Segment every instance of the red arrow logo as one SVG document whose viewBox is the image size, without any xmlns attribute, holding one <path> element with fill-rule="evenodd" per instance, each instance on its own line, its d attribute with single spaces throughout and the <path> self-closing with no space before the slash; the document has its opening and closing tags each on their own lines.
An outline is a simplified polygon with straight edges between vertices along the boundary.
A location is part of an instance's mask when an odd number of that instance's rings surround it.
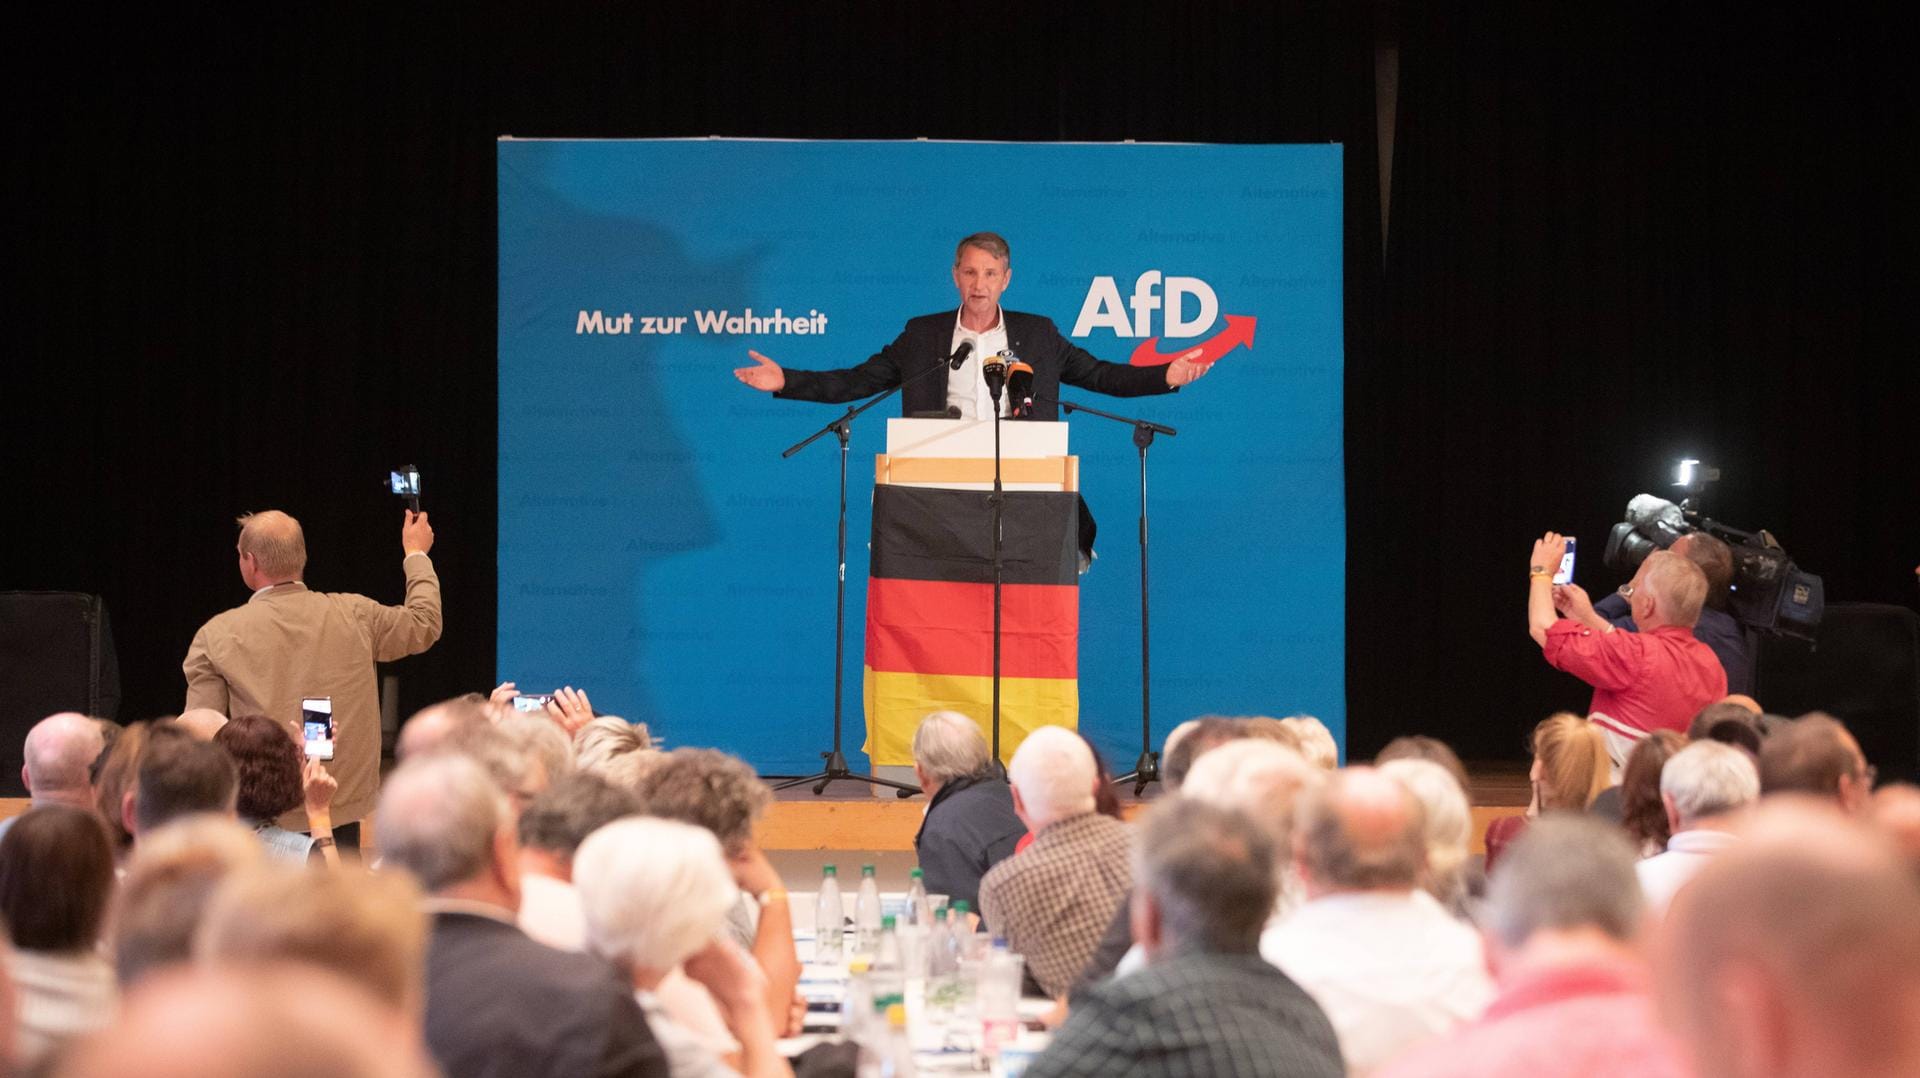
<svg viewBox="0 0 1920 1078">
<path fill-rule="evenodd" d="M 1149 338 L 1137 345 L 1130 358 L 1131 365 L 1139 366 L 1165 365 L 1179 358 L 1186 358 L 1203 365 L 1209 365 L 1242 344 L 1252 349 L 1257 319 L 1252 316 L 1226 315 L 1226 329 L 1202 343 L 1171 354 L 1161 354 L 1156 347 L 1159 337 Z"/>
</svg>

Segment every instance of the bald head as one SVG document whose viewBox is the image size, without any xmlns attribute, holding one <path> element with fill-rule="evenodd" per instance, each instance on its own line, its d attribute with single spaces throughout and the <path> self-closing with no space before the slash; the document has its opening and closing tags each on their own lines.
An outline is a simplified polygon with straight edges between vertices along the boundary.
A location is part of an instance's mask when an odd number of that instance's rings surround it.
<svg viewBox="0 0 1920 1078">
<path fill-rule="evenodd" d="M 465 732 L 476 727 L 489 725 L 491 721 L 483 699 L 476 701 L 469 694 L 433 704 L 414 713 L 402 727 L 395 748 L 396 759 L 403 761 L 434 752 L 453 743 Z"/>
<path fill-rule="evenodd" d="M 1409 890 L 1418 885 L 1426 864 L 1423 809 L 1405 785 L 1371 767 L 1356 767 L 1332 774 L 1322 788 L 1307 795 L 1303 805 L 1295 855 L 1311 895 L 1360 890 Z"/>
<path fill-rule="evenodd" d="M 1739 843 L 1713 858 L 1676 897 L 1661 931 L 1662 1001 L 1671 1022 L 1691 1042 L 1701 1075 L 1920 1073 L 1920 971 L 1920 883 L 1880 838 L 1809 797 L 1788 797 L 1762 805 Z"/>
<path fill-rule="evenodd" d="M 154 976 L 127 998 L 119 1021 L 74 1053 L 57 1073 L 68 1078 L 97 1078 L 133 1074 L 158 1078 L 427 1078 L 436 1073 L 407 1017 L 338 976 L 308 966 L 280 965 L 264 967 L 180 968 Z"/>
<path fill-rule="evenodd" d="M 298 521 L 282 511 L 268 510 L 239 517 L 240 532 L 237 547 L 242 575 L 249 587 L 257 588 L 301 579 L 307 557 L 303 531 Z"/>
<path fill-rule="evenodd" d="M 23 779 L 36 804 L 68 804 L 90 809 L 94 798 L 89 769 L 104 747 L 104 738 L 98 721 L 75 712 L 63 712 L 44 718 L 30 730 L 25 741 Z"/>
</svg>

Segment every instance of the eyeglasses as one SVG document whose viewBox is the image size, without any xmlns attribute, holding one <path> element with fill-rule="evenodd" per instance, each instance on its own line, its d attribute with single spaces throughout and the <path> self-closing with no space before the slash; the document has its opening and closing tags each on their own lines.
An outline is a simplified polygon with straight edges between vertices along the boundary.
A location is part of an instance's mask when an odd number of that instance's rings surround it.
<svg viewBox="0 0 1920 1078">
<path fill-rule="evenodd" d="M 1630 582 L 1620 586 L 1616 589 L 1616 593 L 1621 597 L 1630 599 L 1634 592 L 1634 585 Z"/>
</svg>

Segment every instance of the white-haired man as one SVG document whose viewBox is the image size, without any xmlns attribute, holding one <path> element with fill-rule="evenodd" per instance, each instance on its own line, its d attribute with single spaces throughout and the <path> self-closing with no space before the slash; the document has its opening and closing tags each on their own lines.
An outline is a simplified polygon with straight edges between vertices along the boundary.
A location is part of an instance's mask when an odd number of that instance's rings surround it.
<svg viewBox="0 0 1920 1078">
<path fill-rule="evenodd" d="M 924 820 L 915 838 L 915 848 L 928 891 L 978 907 L 981 878 L 1011 854 L 1027 829 L 1015 812 L 1010 787 L 991 767 L 987 745 L 974 720 L 955 711 L 929 713 L 916 730 L 912 746 L 916 778 L 929 799 Z"/>
<path fill-rule="evenodd" d="M 1727 696 L 1727 674 L 1713 650 L 1695 638 L 1693 630 L 1708 593 L 1708 580 L 1700 567 L 1678 554 L 1662 550 L 1648 556 L 1629 585 L 1622 589 L 1639 632 L 1622 632 L 1598 614 L 1586 592 L 1576 584 L 1552 585 L 1552 577 L 1565 551 L 1566 539 L 1551 531 L 1534 544 L 1529 572 L 1528 629 L 1549 665 L 1580 678 L 1594 689 L 1588 712 L 1605 736 L 1617 779 L 1633 746 L 1655 729 L 1669 729 L 1684 733 L 1700 709 Z"/>
<path fill-rule="evenodd" d="M 57 804 L 95 811 L 91 767 L 105 743 L 98 721 L 77 713 L 61 712 L 47 717 L 34 725 L 25 739 L 22 779 L 31 796 L 31 808 Z M 0 821 L 0 837 L 4 836 L 17 817 Z"/>
<path fill-rule="evenodd" d="M 1676 893 L 1713 857 L 1738 840 L 1733 830 L 1738 814 L 1760 798 L 1760 779 L 1752 759 L 1742 750 L 1717 741 L 1701 741 L 1687 746 L 1668 760 L 1661 770 L 1660 790 L 1671 834 L 1665 851 L 1639 862 L 1636 867 L 1649 911 L 1662 915 Z"/>
<path fill-rule="evenodd" d="M 412 872 L 427 893 L 433 928 L 427 956 L 425 1030 L 428 1047 L 448 1078 L 494 1078 L 585 1075 L 667 1077 L 668 1067 L 624 979 L 608 963 L 594 957 L 555 950 L 530 939 L 514 923 L 521 897 L 519 853 L 514 817 L 505 796 L 478 762 L 458 754 L 437 754 L 403 764 L 387 781 L 377 818 L 378 844 L 387 866 Z"/>
<path fill-rule="evenodd" d="M 1065 993 L 1088 962 L 1132 882 L 1127 826 L 1095 811 L 1093 788 L 1098 773 L 1091 751 L 1078 735 L 1061 727 L 1044 726 L 1027 735 L 1008 765 L 1015 811 L 1035 837 L 1029 849 L 996 865 L 980 882 L 981 915 L 993 932 L 1006 938 L 1012 950 L 1026 957 L 1028 972 L 1045 995 L 1057 997 Z"/>
<path fill-rule="evenodd" d="M 1294 840 L 1295 866 L 1308 900 L 1262 934 L 1261 953 L 1306 989 L 1322 1005 L 1339 1035 L 1342 1053 L 1351 1072 L 1367 1072 L 1411 1045 L 1479 1016 L 1493 994 L 1478 933 L 1453 917 L 1420 885 L 1427 865 L 1424 813 L 1407 787 L 1375 769 L 1360 767 L 1333 773 L 1321 788 L 1304 798 Z"/>
<path fill-rule="evenodd" d="M 335 756 L 329 767 L 339 786 L 331 807 L 335 838 L 343 848 L 359 845 L 359 822 L 377 799 L 380 779 L 380 716 L 374 664 L 424 652 L 440 637 L 442 626 L 440 584 L 428 554 L 435 538 L 426 513 L 407 513 L 401 533 L 406 590 L 404 605 L 388 607 L 359 594 L 311 592 L 303 582 L 307 548 L 299 522 L 285 513 L 271 510 L 242 517 L 236 548 L 241 579 L 253 593 L 248 603 L 215 616 L 197 630 L 182 666 L 187 684 L 185 709 L 208 708 L 225 715 L 256 714 L 283 723 L 299 737 L 303 698 L 329 698 L 335 731 Z M 308 826 L 303 810 L 297 808 L 280 818 L 280 827 L 298 831 Z"/>
</svg>

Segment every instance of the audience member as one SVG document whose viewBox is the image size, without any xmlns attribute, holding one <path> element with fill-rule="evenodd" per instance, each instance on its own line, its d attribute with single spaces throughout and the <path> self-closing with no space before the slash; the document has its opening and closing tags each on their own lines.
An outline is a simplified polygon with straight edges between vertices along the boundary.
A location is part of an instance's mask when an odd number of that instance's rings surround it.
<svg viewBox="0 0 1920 1078">
<path fill-rule="evenodd" d="M 207 907 L 194 943 L 195 958 L 204 963 L 236 966 L 299 962 L 326 969 L 359 985 L 384 1004 L 417 1020 L 423 1011 L 426 927 L 419 890 L 407 873 L 368 873 L 356 868 L 340 872 L 312 873 L 276 862 L 231 874 L 217 889 Z"/>
<path fill-rule="evenodd" d="M 1028 974 L 1046 995 L 1063 995 L 1087 964 L 1131 883 L 1127 825 L 1096 812 L 1091 788 L 1097 771 L 1090 752 L 1076 734 L 1058 726 L 1042 726 L 1024 738 L 1009 766 L 1015 812 L 1036 838 L 1029 850 L 996 864 L 980 881 L 982 919 L 1016 951 L 1026 957 Z M 1180 744 L 1180 749 L 1204 735 L 1197 730 Z"/>
<path fill-rule="evenodd" d="M 124 805 L 125 795 L 133 790 L 136 784 L 139 761 L 152 728 L 149 722 L 135 722 L 123 728 L 102 726 L 109 743 L 93 767 L 94 810 L 105 824 L 117 858 L 123 859 L 132 848 L 134 836 L 125 821 Z"/>
<path fill-rule="evenodd" d="M 474 694 L 466 694 L 429 705 L 415 712 L 401 727 L 394 749 L 396 759 L 402 762 L 438 751 L 462 732 L 492 725 L 492 713 L 486 699 Z"/>
<path fill-rule="evenodd" d="M 120 1020 L 108 1031 L 82 1047 L 56 1071 L 59 1078 L 323 1078 L 436 1078 L 437 1073 L 422 1049 L 415 1017 L 382 1005 L 350 981 L 322 969 L 291 964 L 271 967 L 183 968 L 158 976 L 130 997 Z"/>
<path fill-rule="evenodd" d="M 1380 772 L 1404 785 L 1422 807 L 1427 866 L 1421 884 L 1452 915 L 1464 921 L 1469 919 L 1474 888 L 1468 871 L 1472 823 L 1470 806 L 1455 777 L 1439 764 L 1423 759 L 1401 758 L 1379 766 Z"/>
<path fill-rule="evenodd" d="M 229 720 L 225 714 L 212 708 L 189 708 L 170 721 L 198 741 L 212 741 L 217 733 Z"/>
<path fill-rule="evenodd" d="M 1482 1017 L 1439 1040 L 1411 1048 L 1378 1073 L 1379 1078 L 1533 1078 L 1538 1075 L 1633 1075 L 1637 1078 L 1680 1078 L 1686 1074 L 1677 1045 L 1658 1025 L 1644 962 L 1637 951 L 1642 907 L 1632 848 L 1614 828 L 1599 820 L 1564 814 L 1541 821 L 1518 840 L 1491 881 L 1485 917 L 1488 958 L 1499 990 Z"/>
<path fill-rule="evenodd" d="M 1471 803 L 1472 789 L 1466 769 L 1456 753 L 1444 741 L 1425 735 L 1402 735 L 1392 739 L 1376 755 L 1373 762 L 1376 767 L 1398 759 L 1418 759 L 1430 761 L 1444 768 L 1458 783 L 1462 793 Z"/>
<path fill-rule="evenodd" d="M 510 713 L 507 717 L 498 721 L 496 727 L 510 745 L 526 756 L 539 762 L 549 785 L 575 770 L 573 742 L 560 726 L 544 716 Z"/>
<path fill-rule="evenodd" d="M 23 753 L 22 781 L 31 797 L 31 808 L 61 805 L 95 811 L 92 767 L 105 748 L 101 722 L 77 713 L 61 712 L 41 720 L 30 729 L 25 739 Z M 4 836 L 17 816 L 0 822 L 0 837 Z"/>
<path fill-rule="evenodd" d="M 1530 632 L 1550 666 L 1576 676 L 1594 688 L 1589 715 L 1601 727 L 1614 769 L 1622 767 L 1633 744 L 1655 729 L 1683 730 L 1699 708 L 1727 694 L 1726 674 L 1717 656 L 1692 633 L 1707 591 L 1707 579 L 1698 566 L 1671 551 L 1657 551 L 1647 557 L 1631 583 L 1622 588 L 1640 632 L 1621 632 L 1595 612 L 1583 588 L 1572 584 L 1551 586 L 1551 575 L 1565 549 L 1565 539 L 1551 532 L 1533 545 L 1528 611 Z"/>
<path fill-rule="evenodd" d="M 330 864 L 338 863 L 332 831 L 329 805 L 338 786 L 319 759 L 304 760 L 302 747 L 285 727 L 261 716 L 238 716 L 221 727 L 212 740 L 232 757 L 237 773 L 236 812 L 241 821 L 255 832 L 271 856 L 304 864 L 315 855 Z M 289 831 L 279 826 L 277 820 L 294 807 L 304 807 L 308 833 Z"/>
<path fill-rule="evenodd" d="M 1695 715 L 1686 732 L 1688 741 L 1719 740 L 1745 748 L 1757 756 L 1764 735 L 1759 721 L 1759 713 L 1740 702 L 1747 698 L 1730 696 L 1706 706 Z M 1720 736 L 1714 737 L 1714 730 L 1720 730 Z M 1744 733 L 1736 733 L 1734 727 L 1740 728 Z"/>
<path fill-rule="evenodd" d="M 1803 799 L 1769 800 L 1756 810 L 1739 843 L 1710 862 L 1675 899 L 1661 930 L 1659 987 L 1664 1010 L 1690 1049 L 1695 1070 L 1703 1078 L 1816 1075 L 1826 1078 L 1920 1074 L 1920 908 L 1920 883 L 1878 836 L 1824 807 Z"/>
<path fill-rule="evenodd" d="M 1298 751 L 1266 738 L 1230 740 L 1196 760 L 1181 796 L 1243 813 L 1261 829 L 1276 849 L 1291 852 L 1296 805 L 1304 791 L 1318 789 L 1327 773 L 1307 762 Z M 1074 994 L 1110 975 L 1127 975 L 1143 967 L 1147 956 L 1132 935 L 1131 891 L 1116 911 L 1117 930 L 1112 924 L 1074 985 Z M 1283 918 L 1302 900 L 1301 888 L 1289 855 L 1276 858 L 1275 899 L 1267 917 L 1270 922 Z"/>
<path fill-rule="evenodd" d="M 1161 778 L 1168 792 L 1177 792 L 1194 761 L 1218 745 L 1241 738 L 1241 720 L 1222 716 L 1208 715 L 1180 724 L 1166 738 L 1161 764 Z"/>
<path fill-rule="evenodd" d="M 112 917 L 112 952 L 120 988 L 128 991 L 155 971 L 191 960 L 193 941 L 208 903 L 222 882 L 232 874 L 263 865 L 267 855 L 264 847 L 235 819 L 200 814 L 176 822 L 143 837 L 139 850 L 130 859 L 115 901 Z"/>
<path fill-rule="evenodd" d="M 1530 820 L 1550 811 L 1584 811 L 1609 784 L 1610 767 L 1604 734 L 1593 722 L 1563 711 L 1547 718 L 1536 726 L 1530 738 L 1533 758 L 1529 776 L 1533 796 L 1525 816 L 1504 816 L 1490 822 L 1485 832 L 1486 869 L 1490 877 L 1504 848 L 1522 832 Z"/>
<path fill-rule="evenodd" d="M 772 800 L 772 792 L 745 761 L 714 749 L 680 749 L 666 753 L 650 767 L 639 793 L 643 813 L 706 827 L 720 842 L 739 892 L 726 920 L 727 936 L 752 954 L 766 978 L 767 1004 L 779 1035 L 799 1032 L 791 1017 L 801 970 L 795 947 L 788 894 L 779 875 L 754 840 L 754 826 Z"/>
<path fill-rule="evenodd" d="M 1729 690 L 1745 693 L 1751 686 L 1752 661 L 1744 628 L 1728 610 L 1734 568 L 1731 548 L 1723 541 L 1702 531 L 1680 536 L 1668 549 L 1699 567 L 1707 583 L 1706 597 L 1692 630 L 1694 636 L 1714 653 L 1725 673 Z M 1615 592 L 1593 604 L 1596 613 L 1617 628 L 1632 632 L 1638 628 L 1630 612 L 1630 601 L 1623 595 Z"/>
<path fill-rule="evenodd" d="M 1426 863 L 1424 817 L 1419 803 L 1403 785 L 1371 768 L 1350 768 L 1332 775 L 1324 787 L 1304 800 L 1293 853 L 1308 901 L 1262 935 L 1261 953 L 1306 989 L 1322 1006 L 1335 1027 L 1349 1071 L 1365 1072 L 1379 1065 L 1409 1046 L 1479 1016 L 1492 994 L 1478 933 L 1449 914 L 1420 884 Z"/>
<path fill-rule="evenodd" d="M 577 891 L 572 882 L 572 862 L 579 844 L 599 828 L 618 819 L 641 813 L 641 802 L 632 791 L 616 787 L 593 773 L 581 772 L 565 776 L 531 801 L 518 820 L 522 896 L 518 912 L 519 927 L 535 940 L 562 950 L 580 951 L 585 948 L 585 924 Z"/>
<path fill-rule="evenodd" d="M 448 752 L 463 755 L 479 763 L 496 785 L 507 794 L 511 811 L 516 818 L 532 800 L 547 788 L 550 780 L 549 773 L 540 757 L 523 749 L 523 744 L 491 721 L 460 725 L 438 744 L 415 755 Z"/>
<path fill-rule="evenodd" d="M 1643 858 L 1664 851 L 1671 834 L 1667 811 L 1660 791 L 1662 771 L 1672 756 L 1687 745 L 1687 738 L 1671 731 L 1660 730 L 1640 741 L 1630 753 L 1621 784 L 1601 793 L 1590 808 L 1597 815 L 1602 814 L 1601 803 L 1610 792 L 1616 791 L 1619 821 Z"/>
<path fill-rule="evenodd" d="M 1874 775 L 1855 739 L 1836 718 L 1814 711 L 1772 732 L 1763 744 L 1758 765 L 1763 793 L 1770 795 L 1781 793 L 1802 793 L 1834 800 L 1844 812 L 1855 815 L 1864 811 L 1868 803 Z"/>
<path fill-rule="evenodd" d="M 1281 724 L 1294 733 L 1299 743 L 1301 754 L 1312 764 L 1324 770 L 1330 771 L 1338 767 L 1338 747 L 1328 728 L 1316 717 L 1309 715 L 1295 715 L 1279 720 Z"/>
<path fill-rule="evenodd" d="M 1290 977 L 1259 959 L 1260 931 L 1276 898 L 1276 851 L 1267 833 L 1240 813 L 1181 796 L 1153 806 L 1143 824 L 1134 856 L 1133 930 L 1147 956 L 1147 968 L 1083 992 L 1055 1038 L 1026 1071 L 1030 1078 L 1077 1075 L 1177 1078 L 1194 1075 L 1242 1078 L 1343 1074 L 1339 1046 L 1326 1014 Z"/>
<path fill-rule="evenodd" d="M 951 901 L 966 901 L 971 909 L 979 906 L 979 883 L 986 872 L 1010 855 L 1026 829 L 1014 811 L 1010 787 L 992 765 L 986 743 L 975 721 L 955 711 L 931 712 L 916 729 L 912 744 L 916 777 L 929 802 L 914 844 L 928 892 L 948 895 Z"/>
<path fill-rule="evenodd" d="M 1298 753 L 1302 752 L 1300 736 L 1282 720 L 1266 715 L 1245 717 L 1239 720 L 1239 734 L 1240 738 L 1272 741 Z"/>
<path fill-rule="evenodd" d="M 138 843 L 140 837 L 174 820 L 198 813 L 235 816 L 237 773 L 232 758 L 219 746 L 195 740 L 185 733 L 161 724 L 150 730 L 139 759 L 134 786 L 122 796 L 122 822 Z"/>
<path fill-rule="evenodd" d="M 601 960 L 551 949 L 530 939 L 512 923 L 520 900 L 518 845 L 506 797 L 476 762 L 459 754 L 437 753 L 401 765 L 386 782 L 375 823 L 385 865 L 411 872 L 429 896 L 424 906 L 431 917 L 426 979 L 425 1039 L 447 1078 L 485 1078 L 519 1076 L 666 1075 L 666 1064 L 627 985 Z"/>
<path fill-rule="evenodd" d="M 97 949 L 114 881 L 114 860 L 105 829 L 93 811 L 57 804 L 28 810 L 0 841 L 0 921 L 12 935 L 9 974 L 17 996 L 17 1011 L 3 1018 L 15 1022 L 15 1046 L 22 1071 L 30 1071 L 71 1039 L 104 1026 L 112 1020 L 116 995 L 112 968 Z"/>
<path fill-rule="evenodd" d="M 644 723 L 631 723 L 617 716 L 599 716 L 589 721 L 573 735 L 575 766 L 584 771 L 599 771 L 617 758 L 636 753 L 652 751 L 654 747 L 648 728 Z"/>
<path fill-rule="evenodd" d="M 763 978 L 749 955 L 720 931 L 738 893 L 719 842 L 708 829 L 674 820 L 641 818 L 617 821 L 598 830 L 579 846 L 574 867 L 591 949 L 627 972 L 653 1034 L 664 1050 L 674 1078 L 713 1078 L 720 1075 L 743 1075 L 747 1078 L 791 1078 L 792 1071 L 775 1045 L 775 1017 L 769 1012 Z M 655 993 L 662 980 L 684 966 L 685 974 L 706 987 L 720 1004 L 739 1052 L 729 1059 L 716 1054 L 705 1036 L 680 1024 Z"/>
<path fill-rule="evenodd" d="M 340 787 L 331 809 L 340 843 L 351 848 L 359 846 L 359 822 L 376 800 L 380 778 L 381 723 L 374 664 L 424 652 L 440 638 L 442 627 L 440 585 L 428 553 L 435 539 L 426 513 L 407 512 L 401 533 L 407 594 L 403 606 L 386 606 L 358 594 L 311 592 L 303 581 L 307 551 L 300 523 L 284 512 L 272 510 L 242 516 L 236 548 L 241 579 L 253 593 L 249 602 L 213 617 L 197 631 L 182 666 L 187 682 L 185 709 L 208 708 L 227 715 L 252 714 L 291 724 L 300 718 L 303 698 L 330 697 L 335 730 L 335 754 L 331 770 Z M 306 824 L 297 808 L 281 817 L 280 826 L 295 832 Z"/>
<path fill-rule="evenodd" d="M 1734 829 L 1738 814 L 1760 798 L 1760 780 L 1750 757 L 1740 749 L 1715 741 L 1704 741 L 1686 747 L 1668 761 L 1660 776 L 1660 792 L 1672 836 L 1663 852 L 1639 862 L 1636 870 L 1651 913 L 1663 914 L 1675 894 L 1712 858 L 1737 841 Z"/>
</svg>

